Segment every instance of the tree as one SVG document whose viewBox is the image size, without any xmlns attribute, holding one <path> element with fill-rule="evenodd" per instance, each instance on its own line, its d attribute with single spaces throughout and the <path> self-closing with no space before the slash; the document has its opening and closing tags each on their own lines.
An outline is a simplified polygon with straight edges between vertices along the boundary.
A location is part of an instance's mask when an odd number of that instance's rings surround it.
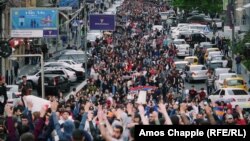
<svg viewBox="0 0 250 141">
<path fill-rule="evenodd" d="M 189 11 L 195 9 L 201 11 L 205 13 L 221 13 L 223 10 L 223 1 L 221 0 L 173 0 L 173 6 L 176 7 L 181 8 L 179 9 Z"/>
</svg>

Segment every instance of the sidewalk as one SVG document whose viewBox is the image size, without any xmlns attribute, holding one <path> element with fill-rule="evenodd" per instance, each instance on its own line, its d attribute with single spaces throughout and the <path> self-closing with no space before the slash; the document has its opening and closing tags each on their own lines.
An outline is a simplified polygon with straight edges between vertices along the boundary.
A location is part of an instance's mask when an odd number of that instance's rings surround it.
<svg viewBox="0 0 250 141">
<path fill-rule="evenodd" d="M 19 72 L 18 76 L 26 75 L 36 70 L 36 66 L 39 64 L 34 65 L 29 64 L 25 65 L 24 65 L 19 68 Z M 53 55 L 61 51 L 66 49 L 66 45 L 64 48 L 61 44 L 62 43 L 59 43 L 57 50 L 56 52 L 56 47 L 50 47 L 48 53 L 52 54 L 52 58 L 53 57 Z M 70 46 L 74 45 L 74 41 L 73 40 L 69 40 L 72 41 L 68 44 L 72 45 Z M 46 61 L 49 61 L 51 58 L 50 58 Z M 62 41 L 58 41 L 60 42 L 61 42 Z"/>
<path fill-rule="evenodd" d="M 250 70 L 249 72 L 243 64 L 242 62 L 241 64 L 241 74 L 238 76 L 241 76 L 245 81 L 247 84 L 249 90 L 250 86 L 250 83 L 248 83 L 250 78 Z M 234 57 L 233 59 L 231 56 L 233 55 L 230 56 L 232 60 L 233 60 L 233 71 L 237 72 L 236 66 L 236 62 Z"/>
</svg>

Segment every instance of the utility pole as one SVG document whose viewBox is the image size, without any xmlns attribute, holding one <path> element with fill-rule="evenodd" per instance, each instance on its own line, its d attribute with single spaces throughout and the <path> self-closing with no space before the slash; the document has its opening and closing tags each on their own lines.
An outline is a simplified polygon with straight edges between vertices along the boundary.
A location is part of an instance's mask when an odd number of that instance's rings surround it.
<svg viewBox="0 0 250 141">
<path fill-rule="evenodd" d="M 234 16 L 235 12 L 234 10 L 235 8 L 235 0 L 231 0 L 230 12 L 231 16 L 232 31 L 232 52 L 234 52 L 235 48 L 235 14 Z M 234 58 L 234 53 L 232 53 L 232 57 Z"/>
<path fill-rule="evenodd" d="M 88 77 L 87 70 L 88 57 L 87 56 L 87 22 L 88 24 L 87 19 L 87 14 L 88 16 L 87 11 L 87 0 L 84 0 L 84 23 L 85 21 L 84 28 L 84 44 L 85 58 L 85 79 L 89 78 Z"/>
</svg>

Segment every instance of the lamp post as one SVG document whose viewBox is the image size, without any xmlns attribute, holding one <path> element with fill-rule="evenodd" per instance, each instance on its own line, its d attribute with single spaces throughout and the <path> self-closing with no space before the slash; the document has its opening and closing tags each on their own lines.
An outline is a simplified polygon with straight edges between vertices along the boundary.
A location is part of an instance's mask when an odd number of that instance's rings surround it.
<svg viewBox="0 0 250 141">
<path fill-rule="evenodd" d="M 233 0 L 231 0 L 230 12 L 231 16 L 232 31 L 232 51 L 234 51 L 235 45 L 235 20 L 234 17 L 235 19 L 234 12 L 235 14 L 234 10 L 235 6 L 235 1 Z M 234 58 L 234 53 L 232 53 L 232 57 Z"/>
<path fill-rule="evenodd" d="M 84 44 L 85 58 L 85 79 L 89 78 L 88 77 L 87 70 L 87 64 L 88 60 L 87 53 L 87 22 L 88 24 L 87 19 L 87 14 L 88 16 L 87 11 L 87 0 L 84 0 L 84 24 L 85 22 L 84 27 Z"/>
</svg>

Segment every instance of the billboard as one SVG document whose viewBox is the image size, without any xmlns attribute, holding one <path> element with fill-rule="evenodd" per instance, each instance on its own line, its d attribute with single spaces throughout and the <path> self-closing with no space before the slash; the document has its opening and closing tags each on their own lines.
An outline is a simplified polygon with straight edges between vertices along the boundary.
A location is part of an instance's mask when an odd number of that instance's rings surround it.
<svg viewBox="0 0 250 141">
<path fill-rule="evenodd" d="M 10 18 L 11 20 L 11 37 L 28 37 L 26 38 L 35 37 L 43 37 L 43 30 L 58 30 L 58 10 L 54 9 L 49 9 L 29 8 L 11 8 Z M 24 35 L 19 35 L 22 34 Z"/>
<path fill-rule="evenodd" d="M 59 6 L 62 7 L 72 7 L 72 9 L 78 9 L 79 7 L 79 0 L 60 0 L 59 2 Z"/>
<path fill-rule="evenodd" d="M 111 31 L 115 30 L 115 15 L 111 15 L 97 14 L 93 14 L 89 15 L 89 24 L 90 30 L 113 30 Z"/>
</svg>

